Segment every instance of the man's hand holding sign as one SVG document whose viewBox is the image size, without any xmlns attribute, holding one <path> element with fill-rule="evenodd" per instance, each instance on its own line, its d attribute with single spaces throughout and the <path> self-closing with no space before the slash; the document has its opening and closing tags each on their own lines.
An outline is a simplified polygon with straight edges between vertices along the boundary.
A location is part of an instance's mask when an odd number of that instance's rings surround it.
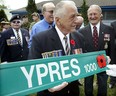
<svg viewBox="0 0 116 96">
<path fill-rule="evenodd" d="M 16 62 L 8 64 L 3 64 L 0 69 L 1 71 L 0 86 L 2 87 L 0 91 L 0 95 L 26 95 L 30 93 L 38 92 L 38 96 L 79 96 L 79 88 L 78 79 L 90 76 L 94 74 L 102 72 L 106 70 L 106 66 L 109 62 L 106 62 L 106 56 L 105 51 L 101 51 L 88 53 L 84 53 L 85 52 L 85 43 L 83 35 L 75 31 L 77 23 L 77 16 L 78 14 L 76 4 L 72 1 L 62 1 L 57 4 L 53 14 L 54 15 L 55 25 L 54 27 L 50 29 L 33 36 L 32 43 L 32 44 L 29 51 L 29 59 L 33 59 L 31 60 L 19 62 Z M 74 55 L 74 53 L 82 53 L 82 50 L 83 54 Z M 65 38 L 63 37 L 67 37 L 67 41 L 63 39 Z M 51 58 L 46 58 L 46 57 L 50 57 Z M 43 59 L 39 59 L 42 58 L 43 56 Z M 69 42 L 71 41 L 72 43 Z M 12 85 L 12 90 L 11 88 Z"/>
<path fill-rule="evenodd" d="M 105 56 L 105 52 L 103 51 L 100 52 L 96 52 L 86 53 L 75 55 L 66 56 L 54 57 L 50 57 L 50 58 L 25 61 L 11 63 L 1 64 L 0 69 L 1 72 L 0 77 L 0 84 L 1 88 L 0 93 L 1 96 L 6 95 L 25 95 L 36 92 L 41 91 L 47 89 L 51 93 L 55 93 L 60 91 L 66 88 L 70 83 L 68 83 L 91 75 L 105 71 L 107 69 L 106 67 L 102 65 L 98 65 L 97 61 L 98 55 L 99 56 L 100 56 L 104 54 L 104 58 L 99 58 L 102 59 L 107 58 Z M 102 60 L 98 60 L 99 61 L 103 62 L 102 61 Z M 102 66 L 102 68 L 98 67 L 101 66 Z M 106 61 L 106 65 L 108 64 Z M 102 63 L 98 63 L 101 64 L 103 64 Z M 12 89 L 11 87 L 12 85 Z"/>
<path fill-rule="evenodd" d="M 106 59 L 109 64 L 111 60 L 109 56 L 106 56 L 106 58 L 104 57 L 104 55 L 99 55 L 99 56 L 98 55 L 96 59 L 97 59 L 98 65 L 100 68 L 106 67 Z M 64 82 L 61 84 L 52 88 L 48 89 L 51 92 L 59 91 L 61 90 L 68 85 L 68 82 Z M 112 65 L 107 65 L 108 68 L 111 70 L 106 70 L 106 71 L 108 75 L 111 75 L 111 76 L 116 76 L 116 74 L 115 73 L 116 71 L 115 70 L 116 70 L 116 66 L 114 65 L 112 66 Z M 114 71 L 115 71 L 115 72 Z"/>
</svg>

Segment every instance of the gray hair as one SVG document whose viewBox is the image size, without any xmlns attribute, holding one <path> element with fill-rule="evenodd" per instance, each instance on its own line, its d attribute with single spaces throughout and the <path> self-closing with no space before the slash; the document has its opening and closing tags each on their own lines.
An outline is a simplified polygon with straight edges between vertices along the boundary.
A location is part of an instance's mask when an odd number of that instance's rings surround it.
<svg viewBox="0 0 116 96">
<path fill-rule="evenodd" d="M 46 11 L 47 7 L 52 6 L 56 7 L 55 6 L 54 3 L 50 2 L 46 3 L 42 6 L 42 13 Z"/>
<path fill-rule="evenodd" d="M 73 1 L 69 0 L 70 1 L 60 1 L 56 6 L 53 14 L 55 18 L 56 17 L 64 17 L 62 16 L 66 15 L 67 10 L 66 7 L 67 6 L 73 7 L 77 8 L 75 3 Z M 64 8 L 64 6 L 65 6 L 65 7 Z"/>
<path fill-rule="evenodd" d="M 94 4 L 90 6 L 87 12 L 89 12 L 89 10 L 95 8 L 102 14 L 102 10 L 100 6 L 95 4 Z"/>
</svg>

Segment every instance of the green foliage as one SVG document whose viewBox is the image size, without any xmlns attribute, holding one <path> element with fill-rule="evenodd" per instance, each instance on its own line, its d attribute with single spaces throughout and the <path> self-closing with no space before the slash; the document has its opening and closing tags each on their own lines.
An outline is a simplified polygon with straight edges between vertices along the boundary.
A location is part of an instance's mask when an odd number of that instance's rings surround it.
<svg viewBox="0 0 116 96">
<path fill-rule="evenodd" d="M 107 96 L 116 96 L 116 90 L 115 92 L 116 88 L 116 85 L 115 87 L 111 89 L 107 87 L 108 91 L 106 92 L 108 93 Z M 94 96 L 97 96 L 97 88 L 98 90 L 97 82 L 97 78 L 95 74 L 94 83 L 94 88 L 93 92 Z M 85 96 L 84 91 L 84 79 L 80 79 L 81 84 L 83 84 L 83 86 L 79 86 L 80 88 L 80 96 Z M 35 93 L 31 94 L 27 96 L 37 96 L 37 94 Z M 108 78 L 108 83 L 107 83 L 109 86 L 109 82 L 110 78 Z"/>
<path fill-rule="evenodd" d="M 31 16 L 31 15 L 33 12 L 37 12 L 38 8 L 37 10 L 37 7 L 35 3 L 35 0 L 28 0 L 28 4 L 26 8 L 27 13 L 28 11 L 28 16 L 30 23 L 32 21 Z"/>
<path fill-rule="evenodd" d="M 107 86 L 107 96 L 116 96 L 116 92 L 115 89 L 116 91 L 116 86 L 113 86 L 115 87 L 111 89 Z M 94 79 L 94 85 L 93 83 L 94 88 L 93 92 L 94 96 L 97 96 L 98 85 L 97 84 L 97 76 L 95 74 Z M 84 93 L 84 79 L 81 79 L 81 84 L 82 82 L 83 86 L 80 86 L 80 96 L 85 96 Z M 109 85 L 110 79 L 109 77 L 108 79 L 107 84 L 108 85 Z"/>
<path fill-rule="evenodd" d="M 86 5 L 86 0 L 83 0 L 83 3 L 81 7 L 80 7 L 81 9 L 80 14 L 81 12 L 83 19 L 84 17 L 84 24 L 87 25 L 88 24 L 87 11 L 89 7 Z"/>
<path fill-rule="evenodd" d="M 0 5 L 0 8 L 6 8 L 6 6 L 2 5 Z"/>
<path fill-rule="evenodd" d="M 0 21 L 2 18 L 6 18 L 4 19 L 8 20 L 6 15 L 3 9 L 1 9 L 0 12 Z"/>
</svg>

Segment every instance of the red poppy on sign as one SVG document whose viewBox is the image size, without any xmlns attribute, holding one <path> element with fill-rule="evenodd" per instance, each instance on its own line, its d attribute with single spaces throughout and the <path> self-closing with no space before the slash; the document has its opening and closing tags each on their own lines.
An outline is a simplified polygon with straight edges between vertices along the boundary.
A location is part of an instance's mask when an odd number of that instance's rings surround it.
<svg viewBox="0 0 116 96">
<path fill-rule="evenodd" d="M 98 65 L 100 68 L 104 68 L 106 65 L 106 59 L 104 55 L 99 55 L 98 57 L 97 55 L 97 59 L 96 57 Z"/>
</svg>

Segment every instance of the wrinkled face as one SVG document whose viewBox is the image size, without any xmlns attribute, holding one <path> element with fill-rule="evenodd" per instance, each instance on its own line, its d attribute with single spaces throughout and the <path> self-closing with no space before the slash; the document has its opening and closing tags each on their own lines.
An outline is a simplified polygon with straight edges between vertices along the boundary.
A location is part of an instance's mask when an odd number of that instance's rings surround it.
<svg viewBox="0 0 116 96">
<path fill-rule="evenodd" d="M 76 31 L 75 28 L 76 30 L 77 18 L 77 9 L 76 8 L 68 7 L 67 7 L 66 11 L 67 10 L 65 15 L 64 16 L 60 18 L 56 21 L 58 25 L 59 26 L 61 31 L 65 34 L 66 34 Z"/>
<path fill-rule="evenodd" d="M 21 20 L 13 20 L 11 23 L 11 27 L 15 29 L 19 29 L 21 26 Z"/>
<path fill-rule="evenodd" d="M 55 7 L 56 6 L 49 6 L 47 7 L 46 8 L 46 9 L 43 14 L 43 15 L 45 19 L 48 23 L 53 23 L 54 19 L 53 15 L 53 11 Z"/>
<path fill-rule="evenodd" d="M 93 25 L 96 25 L 101 19 L 101 12 L 97 9 L 99 8 L 94 7 L 92 9 L 91 7 L 88 11 L 88 18 L 89 22 Z"/>
<path fill-rule="evenodd" d="M 81 16 L 77 16 L 77 21 L 76 30 L 78 30 L 81 26 L 83 22 L 83 18 Z"/>
</svg>

